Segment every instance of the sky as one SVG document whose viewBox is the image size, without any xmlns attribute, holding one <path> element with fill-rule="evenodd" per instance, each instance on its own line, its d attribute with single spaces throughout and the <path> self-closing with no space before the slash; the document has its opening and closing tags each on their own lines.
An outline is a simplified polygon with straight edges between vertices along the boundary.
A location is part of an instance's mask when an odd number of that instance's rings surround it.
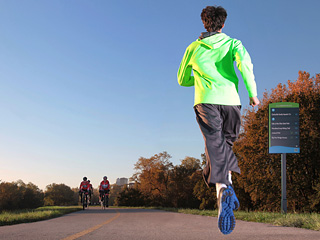
<svg viewBox="0 0 320 240">
<path fill-rule="evenodd" d="M 0 0 L 0 180 L 8 182 L 22 180 L 26 183 L 31 182 L 44 190 L 47 185 L 54 183 L 63 183 L 71 187 L 78 187 L 83 177 L 87 176 L 95 188 L 106 174 L 111 184 L 121 177 L 130 178 L 134 172 L 134 165 L 141 156 L 147 158 L 164 151 L 168 152 L 174 165 L 180 164 L 181 160 L 188 156 L 200 159 L 204 149 L 203 139 L 193 112 L 194 89 L 179 86 L 177 82 L 177 72 L 186 47 L 204 31 L 200 16 L 202 9 L 209 5 L 221 5 L 227 10 L 228 15 L 223 32 L 231 37 L 240 39 L 250 54 L 253 63 L 259 98 L 278 84 L 297 79 L 299 70 L 306 71 L 313 76 L 320 72 L 320 46 L 319 15 L 320 1 L 308 0 L 282 0 L 257 1 L 251 0 L 206 1 L 164 0 L 160 1 L 60 0 L 51 1 L 31 0 Z M 248 95 L 238 71 L 240 80 L 239 93 L 243 108 L 248 108 Z"/>
</svg>

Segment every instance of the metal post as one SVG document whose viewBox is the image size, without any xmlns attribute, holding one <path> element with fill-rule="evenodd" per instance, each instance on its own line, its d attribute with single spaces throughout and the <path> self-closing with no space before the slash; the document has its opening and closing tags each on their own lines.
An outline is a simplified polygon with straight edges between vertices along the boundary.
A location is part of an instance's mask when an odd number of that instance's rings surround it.
<svg viewBox="0 0 320 240">
<path fill-rule="evenodd" d="M 281 213 L 287 213 L 287 205 L 286 188 L 286 153 L 282 153 L 281 156 Z"/>
</svg>

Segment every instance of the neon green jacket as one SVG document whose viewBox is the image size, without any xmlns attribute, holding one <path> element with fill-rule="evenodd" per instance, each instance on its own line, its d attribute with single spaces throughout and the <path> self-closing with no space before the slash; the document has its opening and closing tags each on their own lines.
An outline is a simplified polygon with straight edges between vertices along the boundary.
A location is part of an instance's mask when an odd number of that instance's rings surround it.
<svg viewBox="0 0 320 240">
<path fill-rule="evenodd" d="M 250 97 L 255 97 L 257 94 L 256 84 L 254 79 L 253 68 L 250 57 L 240 40 L 231 38 L 223 33 L 219 33 L 206 38 L 192 42 L 186 50 L 178 71 L 178 83 L 182 86 L 195 86 L 195 94 L 194 105 L 201 103 L 217 104 L 222 105 L 241 105 L 238 90 L 238 79 L 234 67 L 234 61 L 235 61 L 244 81 L 245 85 Z"/>
</svg>

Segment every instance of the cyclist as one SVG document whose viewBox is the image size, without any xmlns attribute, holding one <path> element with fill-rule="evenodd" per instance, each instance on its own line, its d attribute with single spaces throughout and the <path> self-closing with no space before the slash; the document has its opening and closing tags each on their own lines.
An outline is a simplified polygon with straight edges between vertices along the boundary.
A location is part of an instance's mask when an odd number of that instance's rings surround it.
<svg viewBox="0 0 320 240">
<path fill-rule="evenodd" d="M 100 201 L 103 201 L 104 200 L 103 197 L 106 192 L 107 195 L 110 191 L 110 185 L 108 179 L 107 181 L 107 176 L 105 176 L 104 175 L 103 180 L 100 184 L 99 189 L 100 196 L 99 197 Z"/>
<path fill-rule="evenodd" d="M 89 194 L 90 206 L 91 204 L 91 197 L 93 193 L 93 187 L 91 183 L 90 184 L 90 180 L 88 180 L 89 186 Z"/>
<path fill-rule="evenodd" d="M 80 185 L 79 190 L 79 194 L 81 198 L 81 203 L 82 201 L 82 193 L 89 192 L 89 182 L 87 181 L 87 177 L 83 177 L 83 180 Z"/>
</svg>

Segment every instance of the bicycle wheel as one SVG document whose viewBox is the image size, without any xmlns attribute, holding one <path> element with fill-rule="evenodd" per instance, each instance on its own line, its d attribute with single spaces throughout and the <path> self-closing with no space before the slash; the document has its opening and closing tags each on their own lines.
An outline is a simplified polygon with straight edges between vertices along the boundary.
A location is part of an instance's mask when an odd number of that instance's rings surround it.
<svg viewBox="0 0 320 240">
<path fill-rule="evenodd" d="M 86 208 L 89 208 L 89 197 L 87 193 L 86 196 Z"/>
<path fill-rule="evenodd" d="M 87 200 L 87 195 L 85 194 L 83 194 L 83 209 L 84 211 L 86 206 Z"/>
<path fill-rule="evenodd" d="M 105 193 L 104 195 L 104 199 L 103 204 L 104 210 L 106 207 L 107 197 Z"/>
<path fill-rule="evenodd" d="M 104 209 L 104 197 L 102 195 L 103 199 L 100 199 L 101 208 Z"/>
<path fill-rule="evenodd" d="M 104 193 L 103 197 L 103 201 L 101 203 L 102 209 L 106 209 L 108 201 L 108 196 Z"/>
</svg>

